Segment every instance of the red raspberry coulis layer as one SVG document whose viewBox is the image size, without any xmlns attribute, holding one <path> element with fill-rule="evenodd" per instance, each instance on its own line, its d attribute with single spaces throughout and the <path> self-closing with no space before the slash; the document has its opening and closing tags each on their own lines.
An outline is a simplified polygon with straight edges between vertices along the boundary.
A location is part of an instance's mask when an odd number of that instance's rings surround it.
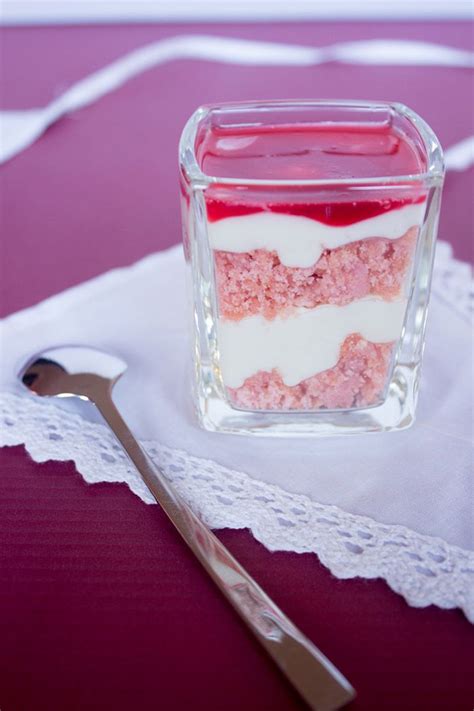
<svg viewBox="0 0 474 711">
<path fill-rule="evenodd" d="M 410 204 L 421 203 L 425 200 L 425 195 L 410 198 L 396 199 L 371 200 L 331 203 L 304 203 L 266 202 L 258 204 L 249 204 L 206 197 L 207 217 L 211 223 L 225 218 L 266 212 L 281 213 L 306 217 L 331 226 L 346 226 Z"/>
<path fill-rule="evenodd" d="M 234 189 L 218 183 L 206 190 L 207 216 L 212 222 L 229 217 L 253 214 L 264 211 L 304 216 L 332 226 L 345 226 L 414 203 L 424 202 L 425 196 L 419 189 L 407 186 L 402 197 L 387 186 L 382 197 L 379 188 L 375 188 L 373 197 L 356 200 L 347 195 L 338 201 L 324 201 L 324 192 L 315 187 L 309 197 L 295 185 L 287 189 L 281 199 L 275 196 L 279 190 L 275 187 L 270 200 L 262 186 L 245 188 L 245 180 L 351 180 L 411 175 L 423 173 L 426 166 L 417 146 L 413 141 L 388 124 L 361 125 L 320 123 L 266 126 L 227 126 L 202 129 L 196 140 L 197 157 L 202 170 L 208 175 L 242 181 L 242 186 Z M 227 191 L 225 197 L 217 196 L 222 187 Z M 294 200 L 288 201 L 288 190 L 296 196 Z"/>
</svg>

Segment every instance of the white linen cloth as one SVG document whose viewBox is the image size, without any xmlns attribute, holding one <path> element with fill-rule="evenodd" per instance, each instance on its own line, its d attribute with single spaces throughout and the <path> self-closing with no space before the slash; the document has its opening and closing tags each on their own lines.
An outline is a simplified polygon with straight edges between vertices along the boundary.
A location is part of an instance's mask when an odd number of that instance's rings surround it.
<svg viewBox="0 0 474 711">
<path fill-rule="evenodd" d="M 130 368 L 116 386 L 115 399 L 132 428 L 175 485 L 213 527 L 248 528 L 270 550 L 314 551 L 337 577 L 382 577 L 412 605 L 460 606 L 474 621 L 474 569 L 472 503 L 472 325 L 472 280 L 469 265 L 453 260 L 447 243 L 438 244 L 425 359 L 417 421 L 409 431 L 324 439 L 264 439 L 208 433 L 199 429 L 194 421 L 185 374 L 189 353 L 186 345 L 184 267 L 181 246 L 147 257 L 131 267 L 112 271 L 0 321 L 2 367 L 0 378 L 0 445 L 24 443 L 35 460 L 73 460 L 86 481 L 123 481 L 147 503 L 151 497 L 94 410 L 88 403 L 40 399 L 25 392 L 16 378 L 23 362 L 34 354 L 53 346 L 78 344 L 95 346 L 121 356 Z"/>
</svg>

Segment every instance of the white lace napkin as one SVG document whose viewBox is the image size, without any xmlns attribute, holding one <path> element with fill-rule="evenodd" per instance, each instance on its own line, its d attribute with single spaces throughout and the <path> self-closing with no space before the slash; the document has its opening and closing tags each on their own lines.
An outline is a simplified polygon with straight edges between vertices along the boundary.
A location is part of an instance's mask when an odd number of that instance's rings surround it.
<svg viewBox="0 0 474 711">
<path fill-rule="evenodd" d="M 116 387 L 116 400 L 135 432 L 180 491 L 213 527 L 248 528 L 269 550 L 313 551 L 337 577 L 382 577 L 412 605 L 460 606 L 474 621 L 472 530 L 471 466 L 472 460 L 471 401 L 472 331 L 470 321 L 472 282 L 469 266 L 453 260 L 447 243 L 441 243 L 438 248 L 418 419 L 410 431 L 344 438 L 299 440 L 246 438 L 202 432 L 193 420 L 185 371 L 189 355 L 186 347 L 184 269 L 180 246 L 149 256 L 128 269 L 115 270 L 2 320 L 0 327 L 3 366 L 0 381 L 0 444 L 24 443 L 35 460 L 73 460 L 86 481 L 123 481 L 146 502 L 152 502 L 149 494 L 92 407 L 85 403 L 45 401 L 23 392 L 14 377 L 25 358 L 48 347 L 64 344 L 90 344 L 116 353 L 129 363 L 129 370 Z"/>
</svg>

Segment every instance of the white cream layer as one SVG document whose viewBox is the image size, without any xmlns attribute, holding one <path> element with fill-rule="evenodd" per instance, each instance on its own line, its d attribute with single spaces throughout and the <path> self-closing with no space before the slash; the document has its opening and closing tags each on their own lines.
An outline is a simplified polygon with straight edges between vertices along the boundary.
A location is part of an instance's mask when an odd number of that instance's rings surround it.
<svg viewBox="0 0 474 711">
<path fill-rule="evenodd" d="M 366 340 L 377 343 L 391 342 L 398 339 L 402 329 L 407 302 L 403 299 L 389 301 L 367 296 L 344 306 L 322 305 L 312 309 L 298 308 L 286 317 L 278 316 L 271 321 L 258 314 L 238 321 L 220 319 L 218 323 L 218 337 L 221 371 L 225 386 L 239 388 L 247 378 L 260 371 L 271 371 L 274 367 L 278 369 L 286 386 L 293 386 L 310 377 L 336 365 L 339 359 L 340 349 L 346 337 L 353 333 L 360 333 Z"/>
<path fill-rule="evenodd" d="M 390 239 L 397 239 L 404 235 L 412 226 L 421 226 L 425 213 L 426 203 L 409 205 L 342 227 L 326 225 L 310 218 L 286 214 L 267 212 L 225 218 L 208 224 L 208 231 L 211 247 L 215 250 L 243 253 L 259 249 L 264 249 L 277 252 L 281 263 L 289 267 L 305 268 L 315 264 L 325 249 L 332 249 L 364 239 L 379 237 Z"/>
</svg>

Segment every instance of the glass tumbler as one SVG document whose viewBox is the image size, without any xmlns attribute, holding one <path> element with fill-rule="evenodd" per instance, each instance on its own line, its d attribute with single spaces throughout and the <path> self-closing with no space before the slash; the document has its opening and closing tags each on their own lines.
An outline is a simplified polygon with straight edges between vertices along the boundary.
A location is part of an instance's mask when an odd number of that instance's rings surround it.
<svg viewBox="0 0 474 711">
<path fill-rule="evenodd" d="M 180 169 L 184 246 L 190 293 L 194 404 L 200 424 L 208 430 L 230 433 L 269 435 L 325 435 L 394 430 L 408 427 L 414 421 L 444 168 L 440 143 L 428 125 L 409 108 L 397 103 L 305 100 L 224 104 L 198 108 L 185 126 L 180 143 Z"/>
</svg>

